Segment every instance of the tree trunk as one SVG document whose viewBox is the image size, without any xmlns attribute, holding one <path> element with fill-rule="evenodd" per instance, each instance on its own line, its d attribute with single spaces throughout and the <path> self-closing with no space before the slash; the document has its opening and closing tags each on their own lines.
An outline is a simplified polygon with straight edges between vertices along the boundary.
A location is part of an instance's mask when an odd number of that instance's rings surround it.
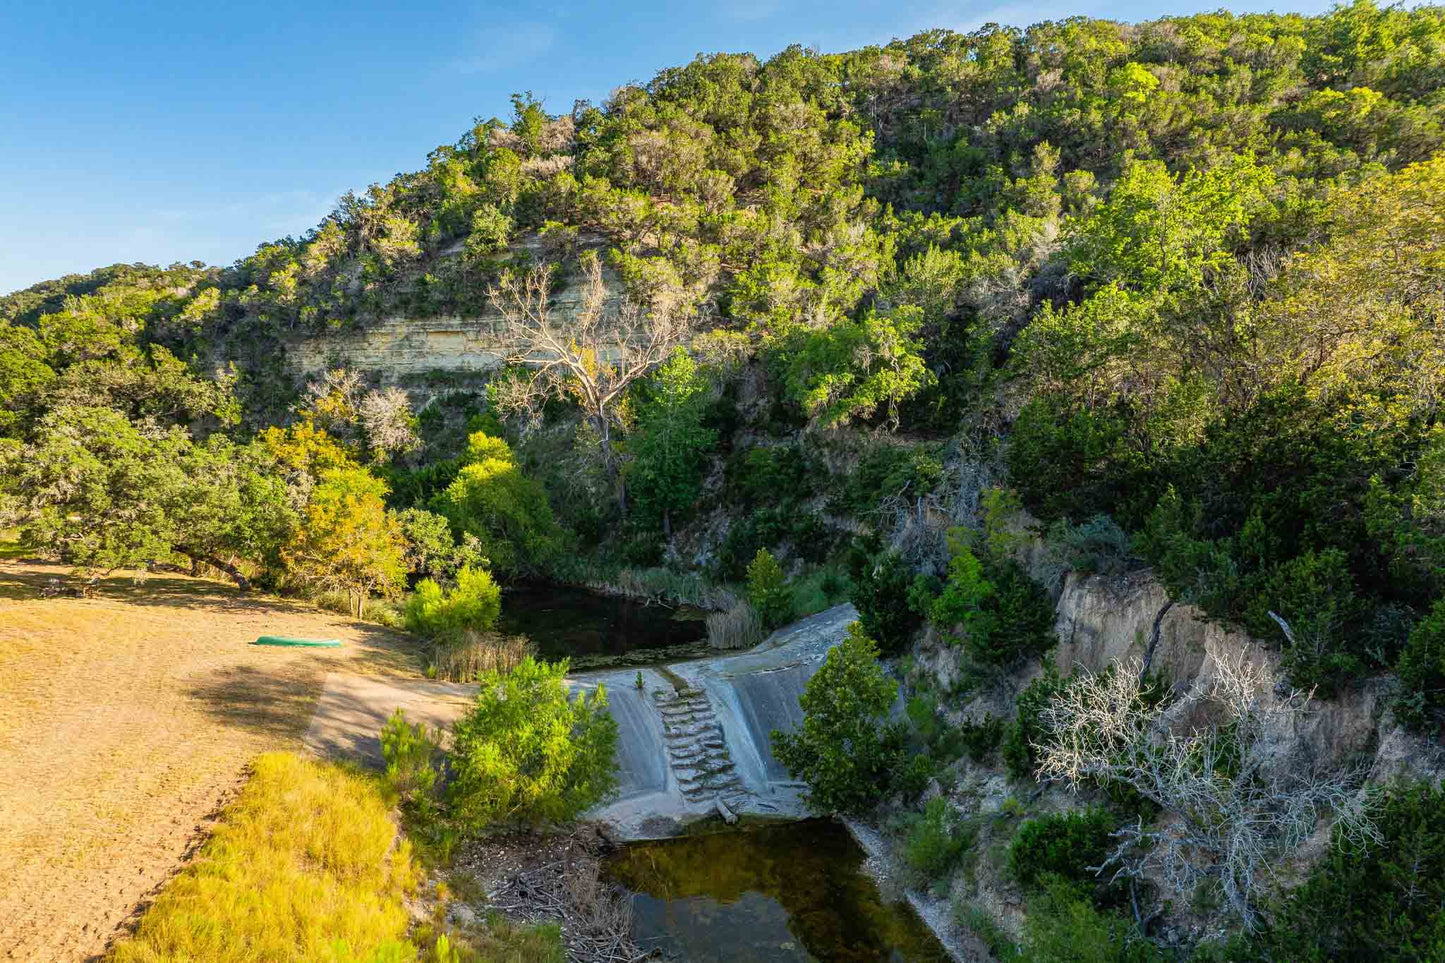
<svg viewBox="0 0 1445 963">
<path fill-rule="evenodd" d="M 232 578 L 240 590 L 244 592 L 250 589 L 249 580 L 233 565 L 210 554 L 194 550 L 186 547 L 176 546 L 175 550 L 193 561 L 193 570 L 202 563 L 207 564 L 224 572 Z"/>
<path fill-rule="evenodd" d="M 625 516 L 628 511 L 625 482 L 621 477 L 615 454 L 610 437 L 610 425 L 604 416 L 597 414 L 592 416 L 598 432 L 605 470 L 618 500 L 621 513 Z"/>
</svg>

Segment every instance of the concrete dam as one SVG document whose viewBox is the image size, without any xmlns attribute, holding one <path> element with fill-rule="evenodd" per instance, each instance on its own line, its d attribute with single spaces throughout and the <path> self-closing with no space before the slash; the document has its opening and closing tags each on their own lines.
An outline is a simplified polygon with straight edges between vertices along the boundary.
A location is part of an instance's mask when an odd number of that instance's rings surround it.
<svg viewBox="0 0 1445 963">
<path fill-rule="evenodd" d="M 621 839 L 637 839 L 673 836 L 688 822 L 717 812 L 719 802 L 734 814 L 798 818 L 806 813 L 801 784 L 793 780 L 771 752 L 771 731 L 791 731 L 803 722 L 799 699 L 807 682 L 858 614 L 852 606 L 843 604 L 781 629 L 757 648 L 729 656 L 641 669 L 642 687 L 637 686 L 638 669 L 581 675 L 571 681 L 580 689 L 605 685 L 611 713 L 618 723 L 619 795 L 591 815 L 609 824 Z"/>
<path fill-rule="evenodd" d="M 618 796 L 589 815 L 608 824 L 621 840 L 660 838 L 677 834 L 687 823 L 718 812 L 720 804 L 734 814 L 788 818 L 806 815 L 802 789 L 771 753 L 771 731 L 791 731 L 803 722 L 799 700 L 806 684 L 858 614 L 852 605 L 840 605 L 786 627 L 753 649 L 707 659 L 641 668 L 642 688 L 637 687 L 638 669 L 580 673 L 568 680 L 575 691 L 606 687 L 610 713 L 618 723 Z M 334 674 L 328 676 L 304 742 L 315 752 L 381 762 L 378 733 L 394 709 L 403 708 L 410 720 L 445 729 L 474 701 L 476 685 Z"/>
</svg>

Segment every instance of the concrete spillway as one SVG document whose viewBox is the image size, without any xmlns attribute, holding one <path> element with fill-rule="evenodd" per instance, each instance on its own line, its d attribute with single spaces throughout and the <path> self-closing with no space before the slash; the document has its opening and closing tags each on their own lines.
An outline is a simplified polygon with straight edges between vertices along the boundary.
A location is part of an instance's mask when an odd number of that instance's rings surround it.
<svg viewBox="0 0 1445 963">
<path fill-rule="evenodd" d="M 638 689 L 636 669 L 580 675 L 571 680 L 576 689 L 606 686 L 610 711 L 619 726 L 619 796 L 593 813 L 626 840 L 674 835 L 686 823 L 715 811 L 719 802 L 735 813 L 787 817 L 804 815 L 801 789 L 771 753 L 771 731 L 790 731 L 802 723 L 799 699 L 808 681 L 857 615 L 851 604 L 833 608 L 778 631 L 758 648 L 741 654 L 641 670 L 642 687 Z"/>
<path fill-rule="evenodd" d="M 798 700 L 808 681 L 857 615 L 851 605 L 836 607 L 782 629 L 752 651 L 641 670 L 641 689 L 634 669 L 578 674 L 568 680 L 574 691 L 606 686 L 610 713 L 618 723 L 618 795 L 591 815 L 610 824 L 621 839 L 657 838 L 676 834 L 686 823 L 715 812 L 719 801 L 734 813 L 786 817 L 804 816 L 801 788 L 771 754 L 771 731 L 791 731 L 803 722 Z M 465 711 L 475 697 L 476 685 L 329 674 L 305 741 L 314 751 L 380 762 L 379 730 L 396 707 L 404 707 L 410 719 L 444 729 Z"/>
</svg>

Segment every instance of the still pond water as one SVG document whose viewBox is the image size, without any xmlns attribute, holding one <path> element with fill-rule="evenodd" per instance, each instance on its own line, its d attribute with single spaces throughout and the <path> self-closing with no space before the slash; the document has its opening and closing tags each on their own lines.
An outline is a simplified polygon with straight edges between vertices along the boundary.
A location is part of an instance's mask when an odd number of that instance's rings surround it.
<svg viewBox="0 0 1445 963">
<path fill-rule="evenodd" d="M 866 856 L 844 827 L 832 821 L 813 821 L 626 845 L 608 864 L 608 873 L 635 894 L 633 936 L 645 949 L 660 947 L 670 958 L 705 963 L 944 963 L 947 954 L 907 903 L 886 902 L 873 881 L 861 869 Z"/>
<path fill-rule="evenodd" d="M 523 585 L 504 590 L 499 628 L 503 633 L 527 636 L 536 644 L 539 656 L 546 659 L 570 658 L 574 668 L 582 669 L 612 665 L 646 665 L 707 654 L 705 612 L 690 606 L 671 607 L 604 595 L 584 589 L 541 585 Z"/>
</svg>

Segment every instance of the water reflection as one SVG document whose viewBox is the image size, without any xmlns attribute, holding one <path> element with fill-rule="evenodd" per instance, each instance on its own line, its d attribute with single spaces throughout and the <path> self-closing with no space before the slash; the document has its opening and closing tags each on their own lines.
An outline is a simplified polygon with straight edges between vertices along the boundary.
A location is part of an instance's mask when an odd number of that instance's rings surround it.
<svg viewBox="0 0 1445 963">
<path fill-rule="evenodd" d="M 504 591 L 499 628 L 503 633 L 526 635 L 537 645 L 540 657 L 551 659 L 571 657 L 575 668 L 616 663 L 642 664 L 674 658 L 679 647 L 698 645 L 706 636 L 704 613 L 687 606 L 672 608 L 660 605 L 646 605 L 630 599 L 606 596 L 583 589 L 535 585 L 523 585 Z"/>
<path fill-rule="evenodd" d="M 750 830 L 627 845 L 609 864 L 609 873 L 637 894 L 634 906 L 634 936 L 645 946 L 661 946 L 671 957 L 692 961 L 858 963 L 884 960 L 899 963 L 934 963 L 948 959 L 942 948 L 907 904 L 884 902 L 874 882 L 861 871 L 864 854 L 842 825 L 822 820 Z"/>
</svg>

